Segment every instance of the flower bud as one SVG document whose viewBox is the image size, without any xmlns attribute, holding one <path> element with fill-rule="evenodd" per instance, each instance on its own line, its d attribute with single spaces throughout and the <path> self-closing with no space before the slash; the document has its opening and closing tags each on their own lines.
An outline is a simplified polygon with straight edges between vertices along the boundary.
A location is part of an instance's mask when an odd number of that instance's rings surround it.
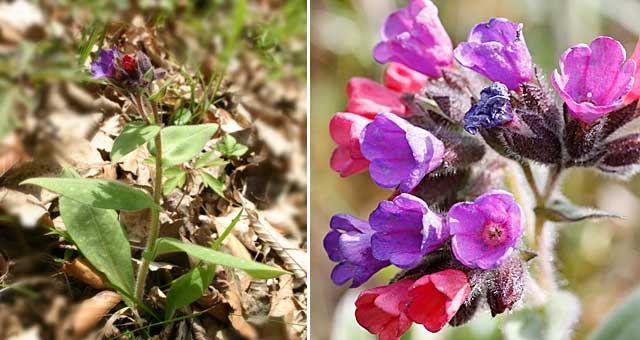
<svg viewBox="0 0 640 340">
<path fill-rule="evenodd" d="M 516 255 L 512 255 L 499 267 L 495 270 L 494 275 L 488 284 L 487 291 L 487 301 L 491 309 L 492 317 L 502 313 L 507 309 L 511 309 L 515 303 L 521 299 L 524 288 L 524 280 L 525 270 L 523 261 Z"/>
<path fill-rule="evenodd" d="M 605 150 L 606 154 L 600 162 L 598 168 L 606 172 L 610 172 L 622 175 L 627 175 L 633 172 L 633 171 L 640 162 L 640 133 L 636 133 L 617 139 L 605 144 L 603 148 Z"/>
</svg>

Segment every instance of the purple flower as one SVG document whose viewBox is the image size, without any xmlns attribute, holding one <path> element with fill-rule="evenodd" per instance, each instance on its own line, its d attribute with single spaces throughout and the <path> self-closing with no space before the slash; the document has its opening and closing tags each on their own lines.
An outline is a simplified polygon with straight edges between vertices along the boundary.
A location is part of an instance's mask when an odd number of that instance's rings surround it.
<svg viewBox="0 0 640 340">
<path fill-rule="evenodd" d="M 426 254 L 440 247 L 449 236 L 447 226 L 443 222 L 442 217 L 430 210 L 425 202 L 419 198 L 409 194 L 402 194 L 390 201 L 382 201 L 369 217 L 369 223 L 376 232 L 371 239 L 372 255 L 379 260 L 387 260 L 401 268 L 409 268 L 418 264 Z"/>
<path fill-rule="evenodd" d="M 335 262 L 341 262 L 335 266 L 331 274 L 331 278 L 334 283 L 341 285 L 352 279 L 351 288 L 358 287 L 368 280 L 371 276 L 381 269 L 389 265 L 389 261 L 382 261 L 378 260 L 372 256 L 370 241 L 374 231 L 367 222 L 346 214 L 337 214 L 332 217 L 330 224 L 332 230 L 327 234 L 324 240 L 324 247 L 330 259 Z"/>
<path fill-rule="evenodd" d="M 479 101 L 471 107 L 464 117 L 464 127 L 466 131 L 472 134 L 476 134 L 479 128 L 484 129 L 505 124 L 513 120 L 513 115 L 512 108 L 509 97 L 509 91 L 507 87 L 501 83 L 495 81 L 491 86 L 484 88 L 481 92 L 481 97 Z"/>
<path fill-rule="evenodd" d="M 438 17 L 438 8 L 429 0 L 411 0 L 406 8 L 402 8 L 387 17 L 381 30 L 382 41 L 374 47 L 374 58 L 380 63 L 386 63 L 392 61 L 397 62 L 431 77 L 437 77 L 441 76 L 440 68 L 450 65 L 452 60 L 452 43 Z"/>
<path fill-rule="evenodd" d="M 441 164 L 444 152 L 444 144 L 429 132 L 413 125 L 401 118 L 391 113 L 379 113 L 372 122 L 365 127 L 362 133 L 361 151 L 365 158 L 371 161 L 370 170 L 370 176 L 377 185 L 386 188 L 391 188 L 399 185 L 399 192 L 409 192 L 423 179 L 426 174 L 432 171 Z"/>
<path fill-rule="evenodd" d="M 469 202 L 457 203 L 448 211 L 447 222 L 452 238 L 452 247 L 455 257 L 466 266 L 473 268 L 492 269 L 498 267 L 509 255 L 524 232 L 524 217 L 522 209 L 515 201 L 512 195 L 507 192 L 498 190 L 481 195 L 473 203 Z"/>
<path fill-rule="evenodd" d="M 580 121 L 588 124 L 592 123 L 601 117 L 623 105 L 624 101 L 622 97 L 629 93 L 633 85 L 633 78 L 636 66 L 633 60 L 625 62 L 626 52 L 623 46 L 613 38 L 601 36 L 594 39 L 589 45 L 579 44 L 565 51 L 560 58 L 560 72 L 556 69 L 551 77 L 553 85 L 567 105 L 572 116 Z"/>
<path fill-rule="evenodd" d="M 115 45 L 110 49 L 102 49 L 99 51 L 98 58 L 91 65 L 91 71 L 94 79 L 99 79 L 105 77 L 110 78 L 115 76 L 116 72 L 115 60 L 119 57 L 119 54 L 116 46 Z"/>
<path fill-rule="evenodd" d="M 514 23 L 504 18 L 493 18 L 489 22 L 477 24 L 471 31 L 466 42 L 460 43 L 454 51 L 454 58 L 463 66 L 469 68 L 481 74 L 492 81 L 497 81 L 502 83 L 512 90 L 518 89 L 520 84 L 531 80 L 533 76 L 532 58 L 526 44 L 522 31 L 523 25 Z"/>
</svg>

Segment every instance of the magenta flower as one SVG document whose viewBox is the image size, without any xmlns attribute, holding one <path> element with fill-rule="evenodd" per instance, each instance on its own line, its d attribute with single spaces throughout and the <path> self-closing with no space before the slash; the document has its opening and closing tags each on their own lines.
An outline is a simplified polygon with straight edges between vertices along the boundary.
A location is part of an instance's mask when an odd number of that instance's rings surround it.
<svg viewBox="0 0 640 340">
<path fill-rule="evenodd" d="M 406 107 L 403 102 L 400 94 L 393 91 L 370 79 L 358 77 L 352 77 L 348 83 L 347 87 L 348 103 L 345 111 L 357 114 L 367 118 L 374 118 L 379 112 L 391 112 L 400 116 L 404 116 L 408 113 Z"/>
<path fill-rule="evenodd" d="M 423 179 L 425 175 L 437 168 L 441 164 L 444 152 L 444 144 L 429 132 L 413 125 L 401 118 L 391 113 L 381 113 L 368 125 L 364 129 L 362 134 L 361 151 L 365 158 L 371 161 L 370 170 L 370 175 L 375 184 L 384 188 L 392 188 L 398 185 L 400 192 L 409 192 Z"/>
<path fill-rule="evenodd" d="M 410 68 L 399 63 L 392 62 L 386 69 L 384 75 L 384 84 L 386 87 L 399 93 L 420 93 L 425 86 L 429 77 Z"/>
<path fill-rule="evenodd" d="M 442 217 L 430 210 L 425 202 L 419 198 L 409 194 L 402 194 L 390 201 L 382 201 L 369 217 L 369 224 L 376 231 L 371 240 L 372 255 L 377 259 L 383 261 L 388 261 L 401 268 L 409 268 L 418 264 L 425 255 L 440 247 L 449 236 L 447 226 L 443 222 Z"/>
<path fill-rule="evenodd" d="M 116 72 L 116 60 L 119 56 L 119 54 L 116 46 L 115 45 L 110 49 L 102 49 L 99 51 L 98 58 L 91 65 L 92 79 L 111 78 L 115 76 Z"/>
<path fill-rule="evenodd" d="M 489 22 L 477 24 L 471 31 L 466 42 L 460 43 L 454 51 L 454 58 L 463 66 L 469 68 L 481 74 L 492 81 L 504 83 L 510 90 L 517 90 L 521 83 L 527 82 L 533 78 L 533 69 L 532 58 L 526 44 L 522 31 L 523 25 L 514 23 L 504 18 L 492 18 Z"/>
<path fill-rule="evenodd" d="M 332 230 L 327 234 L 324 240 L 324 247 L 330 259 L 335 262 L 340 262 L 334 268 L 331 274 L 331 279 L 335 284 L 341 285 L 352 279 L 351 288 L 357 287 L 363 284 L 374 274 L 381 269 L 389 265 L 389 261 L 382 261 L 378 260 L 372 256 L 370 241 L 374 231 L 367 222 L 346 214 L 337 214 L 332 217 L 330 224 Z"/>
<path fill-rule="evenodd" d="M 636 46 L 631 58 L 629 59 L 634 61 L 636 65 L 636 69 L 634 75 L 634 81 L 633 86 L 629 93 L 623 97 L 625 104 L 628 104 L 640 98 L 640 39 L 636 42 Z"/>
<path fill-rule="evenodd" d="M 373 54 L 375 59 L 380 63 L 386 63 L 392 61 L 403 64 L 430 77 L 437 77 L 441 76 L 440 68 L 450 65 L 452 60 L 452 43 L 447 33 L 439 20 L 437 7 L 430 0 L 411 0 L 406 8 L 402 8 L 387 17 L 381 30 L 382 41 L 375 46 Z"/>
<path fill-rule="evenodd" d="M 331 157 L 330 165 L 333 170 L 339 173 L 343 178 L 368 169 L 370 162 L 363 156 L 360 148 L 361 138 L 361 133 L 365 126 L 371 122 L 371 120 L 355 114 L 339 112 L 331 119 L 329 128 L 331 137 L 338 146 L 334 151 Z"/>
<path fill-rule="evenodd" d="M 525 222 L 523 212 L 510 193 L 498 190 L 481 195 L 473 203 L 469 202 L 457 203 L 448 211 L 447 222 L 452 238 L 452 247 L 455 257 L 466 266 L 473 268 L 492 269 L 498 267 L 509 255 L 523 234 Z"/>
<path fill-rule="evenodd" d="M 594 39 L 589 45 L 579 44 L 565 51 L 560 58 L 560 72 L 556 69 L 552 76 L 552 84 L 568 106 L 570 114 L 579 121 L 589 124 L 623 105 L 624 101 L 622 97 L 626 95 L 631 89 L 634 81 L 633 77 L 636 65 L 633 59 L 625 62 L 626 52 L 623 46 L 613 38 L 601 36 Z"/>
</svg>

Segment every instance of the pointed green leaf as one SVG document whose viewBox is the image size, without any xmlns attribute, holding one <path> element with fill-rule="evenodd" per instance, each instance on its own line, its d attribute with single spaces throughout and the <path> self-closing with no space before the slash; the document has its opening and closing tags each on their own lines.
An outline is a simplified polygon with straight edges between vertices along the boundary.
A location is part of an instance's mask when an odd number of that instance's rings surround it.
<svg viewBox="0 0 640 340">
<path fill-rule="evenodd" d="M 129 239 L 119 222 L 116 211 L 91 207 L 66 197 L 61 197 L 59 201 L 60 213 L 68 234 L 84 256 L 96 269 L 104 274 L 110 283 L 133 295 L 134 289 L 134 278 Z M 65 177 L 79 177 L 72 169 L 65 169 L 64 173 Z M 126 302 L 131 306 L 131 301 Z"/>
<path fill-rule="evenodd" d="M 186 174 L 183 170 L 179 169 L 179 171 L 174 174 L 167 174 L 168 176 L 167 180 L 164 183 L 164 187 L 163 192 L 166 196 L 167 195 L 172 192 L 175 188 L 180 187 L 181 187 L 185 184 L 186 180 Z"/>
<path fill-rule="evenodd" d="M 156 256 L 167 253 L 180 252 L 185 252 L 190 255 L 203 261 L 210 263 L 243 270 L 254 278 L 261 279 L 273 278 L 289 272 L 284 270 L 233 256 L 222 252 L 212 250 L 212 249 L 196 245 L 183 243 L 179 240 L 171 238 L 159 238 L 156 243 Z"/>
<path fill-rule="evenodd" d="M 199 171 L 200 174 L 202 178 L 205 185 L 206 186 L 210 188 L 220 196 L 225 197 L 224 191 L 226 188 L 226 183 L 222 180 L 216 178 L 204 171 Z"/>
<path fill-rule="evenodd" d="M 229 162 L 221 158 L 218 158 L 216 151 L 209 151 L 198 158 L 195 164 L 195 168 L 198 169 L 207 167 L 211 167 L 222 166 L 228 164 Z"/>
<path fill-rule="evenodd" d="M 202 296 L 212 280 L 215 273 L 215 266 L 200 266 L 202 267 L 197 267 L 173 281 L 167 295 L 165 307 L 165 320 L 168 320 L 172 318 L 176 310 L 189 304 L 197 300 Z"/>
<path fill-rule="evenodd" d="M 236 138 L 229 134 L 226 134 L 223 138 L 222 143 L 217 144 L 216 147 L 218 150 L 227 156 L 232 157 L 240 157 L 248 151 L 248 147 L 239 143 L 238 144 Z"/>
<path fill-rule="evenodd" d="M 30 184 L 37 185 L 71 199 L 96 208 L 111 209 L 116 209 L 128 211 L 134 211 L 147 208 L 162 209 L 158 205 L 154 203 L 152 198 L 148 193 L 143 190 L 128 186 L 120 182 L 100 179 L 68 178 L 47 178 L 42 177 L 25 180 L 21 184 Z"/>
<path fill-rule="evenodd" d="M 622 302 L 615 307 L 608 315 L 603 323 L 589 336 L 588 340 L 618 340 L 637 339 L 640 332 L 640 322 L 637 321 L 640 314 L 640 287 L 638 287 L 627 297 L 622 299 Z"/>
<path fill-rule="evenodd" d="M 199 125 L 177 126 L 172 126 L 162 129 L 161 133 L 162 145 L 162 163 L 163 167 L 167 167 L 181 164 L 190 160 L 200 153 L 205 145 L 217 130 L 218 124 L 201 124 Z M 150 142 L 149 147 L 150 152 L 155 156 L 155 146 Z"/>
<path fill-rule="evenodd" d="M 131 152 L 156 136 L 161 129 L 158 125 L 147 125 L 142 122 L 134 122 L 125 126 L 120 134 L 114 142 L 111 153 L 111 159 L 114 163 L 119 161 L 122 157 Z"/>
<path fill-rule="evenodd" d="M 618 215 L 611 213 L 587 207 L 576 206 L 565 200 L 554 200 L 546 207 L 536 207 L 534 210 L 536 214 L 540 214 L 548 220 L 555 222 L 574 222 L 587 219 L 619 217 Z"/>
</svg>

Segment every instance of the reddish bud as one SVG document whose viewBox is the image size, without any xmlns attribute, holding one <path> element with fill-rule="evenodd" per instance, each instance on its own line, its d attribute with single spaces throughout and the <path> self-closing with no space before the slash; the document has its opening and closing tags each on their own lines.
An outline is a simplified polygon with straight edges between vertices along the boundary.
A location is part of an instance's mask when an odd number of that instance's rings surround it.
<svg viewBox="0 0 640 340">
<path fill-rule="evenodd" d="M 487 301 L 491 310 L 492 316 L 503 313 L 507 309 L 511 309 L 516 302 L 522 297 L 524 286 L 524 274 L 525 270 L 523 262 L 518 255 L 514 255 L 509 258 L 499 267 L 495 271 L 495 275 L 489 282 L 487 292 Z"/>
<path fill-rule="evenodd" d="M 137 69 L 137 64 L 136 59 L 132 56 L 128 55 L 124 55 L 122 59 L 122 66 L 124 70 L 128 73 L 132 73 L 136 71 Z"/>
</svg>

